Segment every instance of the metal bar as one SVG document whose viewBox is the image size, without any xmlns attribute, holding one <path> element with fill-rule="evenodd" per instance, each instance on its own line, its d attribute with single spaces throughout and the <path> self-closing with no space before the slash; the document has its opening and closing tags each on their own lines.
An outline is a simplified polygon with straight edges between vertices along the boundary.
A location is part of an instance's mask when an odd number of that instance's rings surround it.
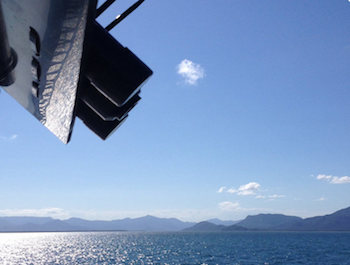
<svg viewBox="0 0 350 265">
<path fill-rule="evenodd" d="M 111 6 L 116 0 L 108 0 L 104 2 L 96 11 L 96 18 L 100 16 L 103 12 Z"/>
<path fill-rule="evenodd" d="M 110 23 L 105 29 L 108 31 L 110 31 L 112 29 L 123 20 L 130 14 L 138 7 L 144 2 L 144 0 L 140 0 L 133 4 L 133 5 L 120 15 L 117 16 L 115 20 Z"/>
</svg>

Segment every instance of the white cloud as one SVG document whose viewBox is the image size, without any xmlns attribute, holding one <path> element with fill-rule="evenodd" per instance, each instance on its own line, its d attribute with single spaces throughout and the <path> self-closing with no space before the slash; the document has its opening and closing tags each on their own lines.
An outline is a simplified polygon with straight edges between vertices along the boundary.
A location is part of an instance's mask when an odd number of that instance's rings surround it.
<svg viewBox="0 0 350 265">
<path fill-rule="evenodd" d="M 327 200 L 323 197 L 321 197 L 316 200 L 317 201 L 322 201 Z"/>
<path fill-rule="evenodd" d="M 256 193 L 261 192 L 261 186 L 259 183 L 255 182 L 249 182 L 249 183 L 239 186 L 239 188 L 238 189 L 234 188 L 227 188 L 223 186 L 219 188 L 218 193 L 221 193 L 226 192 L 231 194 L 235 194 L 243 196 L 255 195 L 256 200 L 257 199 L 267 199 L 272 200 L 287 197 L 284 195 L 278 194 L 266 195 L 258 194 Z"/>
<path fill-rule="evenodd" d="M 258 195 L 254 198 L 261 199 L 265 199 L 267 197 L 263 195 Z"/>
<path fill-rule="evenodd" d="M 250 183 L 240 186 L 237 192 L 238 195 L 255 195 L 255 193 L 259 190 L 260 186 L 260 184 L 256 182 L 250 182 Z"/>
<path fill-rule="evenodd" d="M 10 136 L 9 139 L 10 140 L 14 140 L 19 136 L 16 134 L 14 134 Z"/>
<path fill-rule="evenodd" d="M 286 197 L 285 195 L 275 194 L 271 195 L 258 195 L 254 198 L 259 199 L 267 199 L 272 200 L 280 198 L 282 198 Z"/>
<path fill-rule="evenodd" d="M 268 198 L 271 199 L 284 198 L 285 196 L 286 195 L 274 194 L 273 195 L 269 195 Z"/>
<path fill-rule="evenodd" d="M 68 218 L 69 214 L 64 210 L 60 208 L 43 208 L 41 209 L 8 209 L 0 210 L 0 215 L 5 216 L 23 216 L 42 217 L 51 217 L 61 219 Z"/>
<path fill-rule="evenodd" d="M 316 177 L 318 180 L 329 180 L 333 177 L 329 175 L 325 175 L 321 174 Z"/>
<path fill-rule="evenodd" d="M 350 177 L 348 176 L 339 177 L 335 176 L 320 174 L 316 177 L 319 180 L 324 180 L 332 184 L 343 184 L 350 183 Z"/>
<path fill-rule="evenodd" d="M 217 192 L 220 193 L 224 192 L 226 189 L 226 188 L 227 187 L 223 186 L 219 188 Z"/>
<path fill-rule="evenodd" d="M 333 177 L 331 181 L 332 184 L 341 184 L 350 183 L 350 177 L 348 176 L 345 176 L 341 177 Z"/>
<path fill-rule="evenodd" d="M 236 193 L 239 195 L 244 195 L 242 196 L 251 195 L 255 195 L 258 190 L 259 190 L 260 186 L 260 184 L 256 182 L 250 182 L 250 183 L 243 185 L 241 185 L 238 189 L 234 189 L 232 188 L 227 191 L 228 192 L 233 194 Z"/>
<path fill-rule="evenodd" d="M 233 194 L 237 192 L 237 190 L 232 188 L 231 188 L 227 190 L 227 192 Z"/>
<path fill-rule="evenodd" d="M 240 195 L 246 196 L 247 195 L 255 195 L 256 193 L 259 189 L 261 185 L 259 183 L 255 182 L 250 182 L 250 183 L 243 185 L 241 185 L 238 189 L 232 188 L 227 189 L 225 186 L 224 188 L 224 186 L 219 189 L 218 192 L 221 193 L 225 191 L 228 193 Z"/>
<path fill-rule="evenodd" d="M 225 202 L 220 202 L 219 204 L 219 208 L 224 211 L 233 211 L 240 210 L 240 206 L 238 202 L 237 202 L 223 201 Z"/>
<path fill-rule="evenodd" d="M 191 61 L 187 59 L 184 59 L 177 67 L 177 73 L 182 76 L 185 80 L 186 83 L 190 85 L 196 85 L 198 80 L 203 78 L 205 74 L 204 70 L 202 66 Z"/>
<path fill-rule="evenodd" d="M 252 213 L 271 212 L 271 209 L 253 208 L 245 208 L 240 206 L 239 202 L 223 201 L 218 204 L 219 210 L 222 212 L 228 212 L 226 213 L 232 212 L 237 214 L 241 213 L 245 213 L 249 212 Z"/>
<path fill-rule="evenodd" d="M 11 134 L 13 135 L 6 137 L 8 136 L 0 136 L 0 140 L 8 142 L 11 141 L 13 141 L 18 138 L 18 135 L 16 134 Z"/>
</svg>

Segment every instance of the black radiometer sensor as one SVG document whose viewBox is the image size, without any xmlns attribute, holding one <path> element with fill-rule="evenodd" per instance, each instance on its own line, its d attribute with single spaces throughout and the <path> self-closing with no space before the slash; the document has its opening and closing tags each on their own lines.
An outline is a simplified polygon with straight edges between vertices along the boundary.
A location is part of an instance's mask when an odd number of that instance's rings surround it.
<svg viewBox="0 0 350 265">
<path fill-rule="evenodd" d="M 152 74 L 152 70 L 127 48 L 121 44 L 108 32 L 141 4 L 144 0 L 138 1 L 113 21 L 105 29 L 95 20 L 116 0 L 108 0 L 97 9 L 97 0 L 30 0 L 0 0 L 0 85 L 24 107 L 64 143 L 68 143 L 71 136 L 75 118 L 79 117 L 85 125 L 104 140 L 123 123 L 127 117 L 129 112 L 137 103 L 140 99 L 140 89 L 142 85 Z"/>
</svg>

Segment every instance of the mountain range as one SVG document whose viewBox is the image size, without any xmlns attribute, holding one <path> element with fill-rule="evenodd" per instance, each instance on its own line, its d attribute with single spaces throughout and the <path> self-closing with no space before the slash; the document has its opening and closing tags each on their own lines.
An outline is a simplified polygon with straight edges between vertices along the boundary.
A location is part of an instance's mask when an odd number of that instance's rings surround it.
<svg viewBox="0 0 350 265">
<path fill-rule="evenodd" d="M 204 231 L 217 231 L 215 232 L 223 231 L 350 231 L 350 207 L 331 213 L 330 215 L 318 216 L 304 219 L 296 216 L 288 216 L 281 214 L 267 214 L 249 215 L 243 220 L 232 225 L 228 226 L 217 225 L 209 222 L 200 222 L 191 227 L 183 229 L 186 231 L 191 231 L 195 232 Z"/>
<path fill-rule="evenodd" d="M 190 222 L 183 222 L 175 218 L 158 218 L 150 215 L 138 218 L 128 218 L 117 220 L 107 221 L 95 220 L 97 221 L 86 220 L 78 218 L 72 218 L 64 220 L 60 220 L 47 217 L 0 217 L 0 232 L 26 232 L 51 231 L 55 232 L 66 231 L 179 231 L 194 225 L 196 223 Z"/>
<path fill-rule="evenodd" d="M 350 231 L 350 207 L 331 214 L 322 216 L 318 216 L 304 219 L 296 216 L 288 216 L 281 214 L 267 214 L 249 215 L 244 220 L 236 221 L 223 221 L 219 219 L 212 219 L 197 223 L 181 221 L 175 218 L 160 218 L 152 216 L 147 216 L 136 218 L 127 218 L 118 220 L 106 221 L 94 221 L 77 218 L 72 218 L 64 220 L 60 220 L 49 217 L 0 217 L 0 232 L 37 232 L 45 231 L 49 232 L 72 231 L 148 231 L 152 232 L 159 231 L 211 232 L 244 231 Z"/>
</svg>

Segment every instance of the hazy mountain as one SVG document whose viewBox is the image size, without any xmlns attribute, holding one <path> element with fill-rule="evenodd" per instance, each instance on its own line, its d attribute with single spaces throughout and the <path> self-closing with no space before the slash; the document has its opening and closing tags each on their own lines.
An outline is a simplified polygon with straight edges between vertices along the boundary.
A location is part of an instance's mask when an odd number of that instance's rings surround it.
<svg viewBox="0 0 350 265">
<path fill-rule="evenodd" d="M 182 231 L 189 232 L 214 232 L 223 231 L 221 230 L 227 226 L 221 225 L 217 225 L 207 221 L 203 221 L 196 224 L 195 225 L 185 229 Z"/>
<path fill-rule="evenodd" d="M 213 219 L 206 220 L 206 221 L 217 225 L 221 225 L 228 226 L 236 224 L 241 221 L 243 220 L 234 221 L 228 220 L 221 220 L 217 218 L 213 218 Z"/>
<path fill-rule="evenodd" d="M 54 219 L 49 217 L 0 217 L 0 232 L 6 232 L 10 231 L 14 232 L 47 231 L 68 231 L 79 230 L 79 228 L 72 226 L 68 224 L 63 221 Z"/>
<path fill-rule="evenodd" d="M 337 211 L 334 213 L 329 215 L 307 218 L 289 225 L 281 228 L 288 230 L 307 231 L 350 231 L 350 207 Z"/>
<path fill-rule="evenodd" d="M 29 223 L 21 225 L 17 227 L 17 231 L 28 232 L 39 232 L 43 231 L 52 232 L 73 231 L 80 231 L 79 227 L 72 226 L 60 220 L 52 220 L 46 223 L 40 224 Z"/>
<path fill-rule="evenodd" d="M 250 229 L 268 230 L 272 230 L 299 231 L 350 231 L 350 207 L 340 210 L 332 214 L 323 216 L 319 216 L 308 218 L 303 219 L 299 217 L 293 216 L 288 216 L 280 214 L 262 214 L 251 216 L 249 216 L 241 222 L 237 223 L 237 225 Z"/>
<path fill-rule="evenodd" d="M 90 221 L 82 219 L 76 218 L 72 218 L 64 221 L 71 225 L 78 226 L 88 230 L 120 230 L 143 231 L 178 231 L 184 229 L 193 225 L 195 223 L 187 222 L 183 222 L 175 218 L 160 218 L 148 215 L 143 217 L 137 218 L 127 218 L 119 220 L 105 221 Z"/>
<path fill-rule="evenodd" d="M 0 217 L 0 232 L 18 232 L 41 231 L 112 231 L 120 230 L 137 231 L 234 231 L 258 230 L 293 231 L 350 231 L 350 207 L 340 210 L 332 214 L 303 219 L 295 216 L 288 216 L 280 214 L 260 214 L 252 216 L 248 216 L 243 220 L 233 225 L 223 225 L 221 220 L 217 219 L 213 219 L 217 224 L 206 221 L 198 223 L 183 222 L 175 218 L 160 218 L 152 216 L 146 216 L 138 218 L 127 218 L 119 220 L 105 221 L 93 221 L 76 218 L 72 218 L 65 220 L 59 220 L 48 217 Z"/>
<path fill-rule="evenodd" d="M 58 220 L 51 218 L 29 217 L 0 217 L 0 232 L 15 231 L 21 231 L 25 232 L 30 231 L 97 231 L 118 230 L 141 231 L 179 231 L 194 225 L 194 223 L 188 222 L 183 222 L 174 218 L 159 218 L 151 216 L 144 216 L 146 217 L 134 218 L 127 218 L 119 220 L 107 221 L 93 221 L 76 218 L 72 218 L 65 220 Z"/>
<path fill-rule="evenodd" d="M 178 231 L 191 226 L 195 223 L 187 222 L 183 222 L 175 218 L 159 218 L 151 216 L 147 216 L 133 219 L 124 219 L 119 222 L 128 230 L 135 230 L 158 231 Z"/>
<path fill-rule="evenodd" d="M 22 225 L 28 223 L 43 224 L 54 220 L 53 218 L 49 217 L 31 217 L 23 216 L 19 216 L 17 217 L 0 217 L 0 222 L 3 221 L 5 221 L 12 224 L 13 225 Z"/>
<path fill-rule="evenodd" d="M 246 231 L 250 230 L 250 229 L 242 227 L 243 226 L 233 225 L 228 226 L 222 225 L 218 225 L 211 223 L 207 221 L 203 221 L 203 222 L 198 223 L 191 227 L 185 229 L 182 231 L 189 232 L 221 232 L 240 231 Z"/>
<path fill-rule="evenodd" d="M 230 232 L 235 231 L 253 231 L 256 229 L 250 229 L 237 225 L 233 225 L 229 226 L 225 226 L 222 230 L 223 231 L 229 232 L 232 231 Z"/>
<path fill-rule="evenodd" d="M 294 216 L 288 216 L 280 214 L 257 214 L 259 215 L 250 216 L 252 215 L 247 216 L 244 220 L 236 224 L 239 226 L 250 229 L 255 229 L 264 230 L 275 229 L 282 226 L 286 227 L 290 224 L 294 224 L 295 222 L 302 221 L 302 218 Z"/>
</svg>

